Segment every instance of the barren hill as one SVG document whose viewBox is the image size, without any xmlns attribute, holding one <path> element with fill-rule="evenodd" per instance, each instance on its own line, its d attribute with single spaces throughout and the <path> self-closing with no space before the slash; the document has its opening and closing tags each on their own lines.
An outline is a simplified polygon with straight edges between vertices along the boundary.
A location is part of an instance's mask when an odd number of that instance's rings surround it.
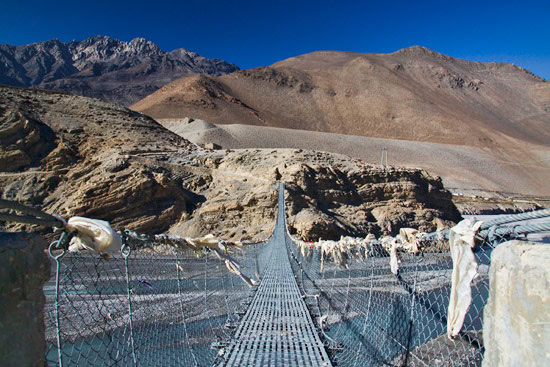
<svg viewBox="0 0 550 367">
<path fill-rule="evenodd" d="M 127 105 L 132 104 L 166 84 L 185 75 L 199 73 L 218 75 L 239 70 L 235 65 L 216 59 L 208 59 L 186 49 L 179 49 L 169 52 L 163 51 L 155 44 L 142 38 L 136 38 L 129 42 L 125 42 L 105 36 L 95 36 L 82 41 L 62 42 L 56 39 L 22 46 L 0 45 L 0 83 L 15 86 L 39 88 L 64 91 L 80 95 L 98 98 Z"/>
<path fill-rule="evenodd" d="M 545 145 L 550 141 L 550 85 L 540 78 L 521 68 L 509 64 L 470 62 L 450 57 L 416 46 L 389 54 L 366 54 L 324 51 L 307 54 L 279 62 L 271 66 L 239 71 L 219 77 L 196 75 L 182 78 L 169 84 L 132 106 L 132 109 L 143 112 L 157 119 L 192 117 L 218 124 L 243 124 L 300 129 L 364 136 L 499 148 L 523 142 Z"/>
<path fill-rule="evenodd" d="M 290 228 L 304 238 L 337 238 L 341 235 L 357 235 L 395 233 L 400 226 L 413 226 L 430 231 L 459 219 L 459 214 L 439 179 L 417 169 L 382 169 L 366 164 L 360 160 L 336 154 L 286 149 L 220 151 L 208 152 L 166 129 L 150 118 L 117 105 L 88 98 L 39 90 L 0 86 L 0 197 L 43 208 L 47 211 L 67 217 L 77 215 L 110 221 L 118 228 L 128 228 L 148 233 L 173 232 L 185 236 L 196 236 L 211 233 L 227 239 L 265 239 L 271 232 L 276 209 L 276 180 L 287 181 Z M 204 122 L 198 122 L 195 127 L 201 129 L 214 127 Z"/>
<path fill-rule="evenodd" d="M 295 147 L 349 154 L 374 163 L 379 160 L 381 146 L 390 146 L 391 164 L 421 167 L 441 175 L 447 184 L 464 188 L 503 191 L 523 194 L 550 195 L 546 182 L 550 176 L 550 83 L 519 67 L 510 64 L 470 62 L 446 56 L 422 47 L 412 47 L 389 54 L 366 54 L 325 51 L 312 53 L 288 59 L 267 67 L 239 71 L 219 77 L 196 75 L 182 78 L 167 85 L 131 107 L 163 121 L 192 117 L 220 125 L 251 125 L 357 136 L 387 140 L 354 140 L 355 147 L 338 145 L 342 139 L 327 135 L 319 140 L 317 135 L 295 134 L 298 139 L 285 139 L 286 134 L 270 136 L 275 130 L 210 130 L 203 133 L 195 131 L 193 136 L 203 136 L 196 142 L 215 142 L 225 147 L 253 147 L 253 139 L 259 147 Z M 186 132 L 171 121 L 169 128 L 178 133 Z M 359 153 L 361 144 L 366 144 L 366 149 Z M 254 134 L 254 139 L 246 138 L 247 133 Z"/>
<path fill-rule="evenodd" d="M 244 125 L 216 125 L 201 121 L 161 119 L 159 123 L 181 136 L 199 145 L 214 143 L 225 148 L 233 149 L 246 148 L 288 148 L 314 150 L 319 149 L 358 158 L 370 164 L 380 165 L 382 148 L 387 148 L 388 164 L 395 166 L 420 168 L 442 177 L 445 187 L 457 195 L 492 197 L 498 199 L 525 195 L 550 197 L 548 182 L 550 175 L 550 149 L 526 144 L 520 149 L 510 149 L 505 153 L 501 151 L 493 151 L 480 147 L 366 137 L 291 129 Z"/>
</svg>

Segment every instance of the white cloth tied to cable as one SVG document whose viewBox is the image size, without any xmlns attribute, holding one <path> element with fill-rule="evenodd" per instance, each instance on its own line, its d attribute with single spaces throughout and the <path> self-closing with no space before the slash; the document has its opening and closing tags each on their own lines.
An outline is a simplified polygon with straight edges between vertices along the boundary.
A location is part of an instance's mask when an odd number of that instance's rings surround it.
<svg viewBox="0 0 550 367">
<path fill-rule="evenodd" d="M 380 239 L 381 244 L 388 252 L 390 256 L 390 269 L 393 274 L 397 275 L 400 261 L 397 249 L 400 245 L 399 239 L 389 236 L 385 236 Z"/>
<path fill-rule="evenodd" d="M 67 221 L 66 229 L 70 232 L 76 232 L 69 247 L 69 251 L 76 252 L 87 249 L 90 250 L 105 254 L 110 254 L 120 250 L 122 246 L 122 240 L 119 234 L 113 230 L 108 221 L 106 221 L 74 216 Z"/>
<path fill-rule="evenodd" d="M 390 258 L 390 269 L 392 273 L 396 275 L 398 274 L 400 259 L 398 255 L 397 251 L 399 244 L 396 238 L 391 241 Z"/>
<path fill-rule="evenodd" d="M 190 237 L 185 238 L 185 240 L 198 249 L 201 248 L 216 248 L 220 245 L 218 245 L 218 240 L 213 234 L 209 234 L 202 237 L 194 238 L 188 238 Z"/>
<path fill-rule="evenodd" d="M 382 244 L 388 251 L 390 255 L 390 269 L 393 274 L 397 275 L 399 270 L 399 265 L 401 262 L 399 250 L 404 250 L 417 255 L 420 251 L 419 240 L 422 237 L 423 233 L 413 228 L 401 228 L 399 234 L 395 238 L 387 236 L 381 239 Z"/>
<path fill-rule="evenodd" d="M 465 316 L 471 304 L 471 282 L 477 275 L 477 263 L 474 254 L 472 250 L 475 245 L 475 236 L 483 222 L 472 219 L 465 219 L 450 230 L 449 239 L 449 243 L 451 255 L 453 261 L 452 282 L 448 311 L 447 326 L 447 336 L 450 338 L 457 336 L 463 325 Z"/>
<path fill-rule="evenodd" d="M 417 254 L 420 252 L 419 248 L 418 239 L 421 234 L 417 229 L 411 228 L 401 228 L 399 232 L 401 239 L 401 243 L 402 243 L 401 247 L 405 250 Z"/>
<path fill-rule="evenodd" d="M 320 271 L 323 272 L 325 262 L 329 256 L 332 256 L 332 260 L 339 266 L 348 269 L 347 258 L 345 253 L 349 248 L 340 244 L 338 241 L 327 240 L 323 240 L 319 239 L 319 245 L 321 252 Z"/>
<path fill-rule="evenodd" d="M 226 266 L 229 271 L 239 276 L 249 287 L 253 287 L 257 282 L 244 274 L 240 271 L 240 266 L 237 262 L 224 252 L 223 247 L 217 248 L 212 248 L 212 251 L 222 260 L 224 260 Z"/>
<path fill-rule="evenodd" d="M 213 234 L 209 234 L 203 237 L 195 238 L 186 238 L 185 240 L 189 243 L 197 248 L 210 248 L 219 258 L 223 260 L 228 270 L 233 273 L 237 275 L 246 283 L 251 287 L 256 284 L 255 280 L 250 278 L 241 272 L 239 264 L 226 253 L 226 246 L 230 243 L 222 240 L 218 240 Z M 231 242 L 231 244 L 238 247 L 242 247 L 241 243 L 235 243 Z"/>
</svg>

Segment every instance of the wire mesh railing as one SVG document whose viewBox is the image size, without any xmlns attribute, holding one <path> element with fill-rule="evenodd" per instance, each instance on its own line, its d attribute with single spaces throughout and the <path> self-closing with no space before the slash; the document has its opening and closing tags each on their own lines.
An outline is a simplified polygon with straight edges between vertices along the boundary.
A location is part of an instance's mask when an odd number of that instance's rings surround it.
<svg viewBox="0 0 550 367">
<path fill-rule="evenodd" d="M 47 363 L 52 366 L 60 365 L 93 366 L 101 365 L 120 366 L 134 365 L 153 366 L 211 366 L 217 355 L 216 343 L 231 337 L 233 323 L 238 321 L 239 314 L 246 309 L 246 300 L 252 290 L 238 275 L 228 271 L 225 262 L 207 249 L 198 254 L 191 250 L 161 245 L 147 248 L 133 248 L 114 255 L 108 260 L 94 252 L 69 253 L 57 259 L 60 271 L 53 270 L 59 277 L 58 287 L 54 276 L 45 287 L 46 303 L 46 317 Z M 239 263 L 244 274 L 253 274 L 262 271 L 267 261 L 262 244 L 253 244 L 233 249 L 230 256 Z M 60 346 L 57 340 L 57 329 L 59 333 Z M 60 321 L 56 324 L 56 312 Z"/>
<path fill-rule="evenodd" d="M 483 310 L 489 294 L 489 270 L 491 253 L 498 244 L 531 232 L 550 231 L 550 223 L 526 224 L 507 227 L 486 227 L 481 242 L 474 251 L 478 274 L 471 284 L 472 300 L 459 335 L 452 339 L 447 337 L 447 311 L 451 291 L 453 262 L 448 246 L 441 235 L 423 237 L 421 253 L 417 254 L 406 252 L 401 253 L 398 274 L 391 273 L 390 254 L 378 240 L 353 253 L 341 253 L 337 256 L 345 256 L 345 261 L 323 251 L 319 246 L 297 246 L 291 238 L 287 238 L 287 246 L 297 281 L 308 302 L 308 306 L 327 343 L 331 358 L 337 366 L 481 366 L 484 351 L 482 331 L 483 327 Z M 548 217 L 548 211 L 538 214 L 518 216 L 516 220 Z M 496 225 L 514 222 L 514 218 L 501 219 Z"/>
<path fill-rule="evenodd" d="M 368 246 L 359 246 L 348 252 L 323 253 L 322 248 L 297 246 L 286 230 L 274 231 L 283 234 L 264 243 L 225 248 L 241 272 L 232 271 L 227 259 L 220 255 L 219 248 L 174 246 L 171 236 L 144 237 L 133 242 L 123 235 L 125 242 L 121 250 L 108 259 L 93 251 L 52 253 L 55 275 L 45 287 L 47 362 L 49 366 L 138 366 L 200 366 L 223 365 L 229 343 L 257 292 L 242 275 L 247 273 L 259 280 L 272 261 L 274 251 L 285 251 L 297 284 L 332 365 L 343 366 L 480 366 L 483 356 L 483 309 L 489 293 L 490 252 L 500 243 L 533 232 L 550 231 L 550 222 L 515 225 L 513 218 L 505 218 L 490 226 L 482 227 L 479 233 L 483 239 L 474 251 L 478 274 L 471 284 L 472 300 L 459 333 L 454 339 L 447 338 L 447 316 L 452 282 L 453 262 L 444 234 L 420 237 L 421 251 L 415 254 L 402 249 L 397 273 L 391 266 L 392 252 L 380 241 L 370 241 Z M 517 220 L 549 217 L 547 212 L 527 215 Z M 285 339 L 292 330 L 283 327 L 277 329 Z M 278 215 L 277 224 L 285 226 L 284 216 Z M 284 208 L 284 201 L 280 199 L 280 207 Z"/>
<path fill-rule="evenodd" d="M 486 301 L 488 286 L 488 267 L 482 266 L 474 288 L 473 306 L 468 313 L 461 338 L 457 340 L 448 340 L 446 334 L 447 323 L 446 319 L 451 283 L 452 260 L 447 254 L 435 253 L 425 253 L 421 256 L 402 256 L 399 275 L 392 274 L 389 264 L 389 257 L 372 256 L 364 260 L 348 259 L 348 269 L 343 269 L 333 262 L 325 262 L 324 269 L 320 271 L 321 253 L 316 249 L 306 258 L 299 251 L 293 250 L 293 265 L 303 292 L 316 297 L 310 297 L 310 306 L 334 351 L 332 355 L 338 366 L 371 366 L 386 365 L 433 366 L 464 365 L 457 362 L 463 359 L 471 366 L 481 361 L 483 351 L 480 347 L 481 310 Z"/>
</svg>

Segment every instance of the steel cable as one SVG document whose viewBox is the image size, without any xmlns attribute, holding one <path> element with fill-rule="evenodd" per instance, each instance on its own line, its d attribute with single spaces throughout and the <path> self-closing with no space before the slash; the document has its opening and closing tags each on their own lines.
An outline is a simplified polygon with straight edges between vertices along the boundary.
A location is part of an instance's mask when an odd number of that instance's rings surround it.
<svg viewBox="0 0 550 367">
<path fill-rule="evenodd" d="M 63 228 L 64 224 L 62 220 L 41 210 L 12 201 L 0 199 L 0 209 L 5 209 L 17 211 L 23 213 L 31 215 L 29 216 L 25 216 L 12 214 L 0 213 L 0 221 L 4 221 L 47 226 L 57 228 Z"/>
</svg>

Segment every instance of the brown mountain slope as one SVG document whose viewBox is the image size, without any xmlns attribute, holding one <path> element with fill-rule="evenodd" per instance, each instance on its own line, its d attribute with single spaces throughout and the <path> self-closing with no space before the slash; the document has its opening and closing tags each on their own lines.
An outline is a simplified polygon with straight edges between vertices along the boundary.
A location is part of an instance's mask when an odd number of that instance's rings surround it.
<svg viewBox="0 0 550 367">
<path fill-rule="evenodd" d="M 550 89 L 545 81 L 523 69 L 509 64 L 470 62 L 450 57 L 416 46 L 388 54 L 366 54 L 324 51 L 303 55 L 279 62 L 271 66 L 239 71 L 219 77 L 196 75 L 182 78 L 169 84 L 132 106 L 132 109 L 143 112 L 155 118 L 179 118 L 188 116 L 219 124 L 235 123 L 319 131 L 364 136 L 477 146 L 496 151 L 520 148 L 525 143 L 546 146 L 550 140 Z"/>
<path fill-rule="evenodd" d="M 199 236 L 211 233 L 226 239 L 264 240 L 271 233 L 276 212 L 277 180 L 287 181 L 289 222 L 292 230 L 303 238 L 313 239 L 322 238 L 338 239 L 341 235 L 394 234 L 403 226 L 429 231 L 457 222 L 460 216 L 441 180 L 417 169 L 379 169 L 360 160 L 336 154 L 286 149 L 222 151 L 205 151 L 166 129 L 150 118 L 117 105 L 88 98 L 38 90 L 0 86 L 0 198 L 22 202 L 68 218 L 77 215 L 110 221 L 117 228 L 126 228 L 150 233 L 171 232 L 186 236 Z M 21 226 L 0 222 L 0 231 L 5 224 L 12 230 L 21 230 Z"/>
</svg>

